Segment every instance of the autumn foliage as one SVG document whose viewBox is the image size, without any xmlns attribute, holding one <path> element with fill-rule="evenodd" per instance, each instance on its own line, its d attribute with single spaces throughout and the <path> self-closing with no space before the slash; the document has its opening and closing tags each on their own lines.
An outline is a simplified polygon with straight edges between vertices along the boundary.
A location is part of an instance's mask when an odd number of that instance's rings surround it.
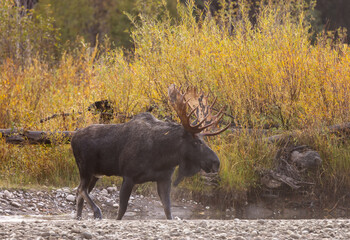
<svg viewBox="0 0 350 240">
<path fill-rule="evenodd" d="M 217 106 L 227 106 L 224 122 L 231 120 L 239 128 L 258 129 L 272 127 L 277 131 L 318 129 L 334 124 L 350 121 L 350 47 L 341 41 L 341 30 L 335 39 L 333 34 L 324 33 L 312 39 L 313 34 L 308 13 L 309 7 L 297 0 L 262 3 L 253 23 L 247 5 L 241 0 L 236 5 L 228 6 L 216 16 L 200 12 L 194 8 L 192 1 L 186 6 L 178 5 L 178 20 L 166 14 L 156 18 L 145 16 L 130 19 L 134 24 L 132 35 L 134 47 L 130 52 L 120 48 L 112 49 L 107 40 L 94 47 L 88 45 L 81 39 L 77 40 L 79 47 L 73 50 L 62 51 L 58 60 L 40 57 L 40 52 L 35 51 L 23 61 L 11 55 L 0 58 L 0 128 L 16 127 L 34 130 L 74 130 L 98 121 L 98 116 L 87 111 L 87 107 L 95 101 L 106 99 L 113 101 L 115 112 L 129 117 L 143 111 L 151 106 L 155 106 L 153 113 L 158 117 L 175 116 L 167 101 L 167 87 L 173 83 L 184 86 L 195 86 L 217 97 Z M 54 146 L 50 147 L 30 146 L 20 147 L 7 145 L 1 140 L 0 147 L 0 177 L 14 183 L 23 172 L 22 182 L 41 182 L 47 180 L 49 184 L 67 184 L 76 181 L 76 168 L 69 146 Z M 221 158 L 220 185 L 223 190 L 246 189 L 256 184 L 258 168 L 271 166 L 276 149 L 248 134 L 227 133 L 208 141 Z M 350 184 L 348 158 L 350 150 L 348 142 L 333 146 L 333 138 L 311 135 L 307 141 L 320 150 L 324 157 L 323 176 L 335 184 L 340 178 L 343 185 Z M 60 112 L 83 113 L 39 123 L 41 119 Z M 59 179 L 62 174 L 68 181 Z M 122 121 L 117 117 L 114 122 Z"/>
</svg>

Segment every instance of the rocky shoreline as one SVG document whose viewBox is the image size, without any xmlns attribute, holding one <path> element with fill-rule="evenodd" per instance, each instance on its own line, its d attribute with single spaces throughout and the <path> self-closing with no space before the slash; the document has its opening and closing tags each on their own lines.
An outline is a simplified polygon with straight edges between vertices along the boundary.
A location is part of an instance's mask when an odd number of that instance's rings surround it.
<svg viewBox="0 0 350 240">
<path fill-rule="evenodd" d="M 74 219 L 75 209 L 75 195 L 76 189 L 66 188 L 59 188 L 61 189 L 32 190 L 6 189 L 0 190 L 0 216 L 19 216 L 23 215 L 36 216 L 50 216 L 71 215 Z M 123 219 L 166 219 L 162 205 L 157 195 L 150 194 L 146 196 L 134 193 L 130 198 L 127 211 Z M 197 202 L 190 200 L 181 199 L 177 201 L 172 201 L 172 208 L 173 216 L 178 219 L 209 218 L 221 218 L 222 213 L 218 213 L 215 209 L 212 209 L 208 206 L 204 206 Z M 116 186 L 104 188 L 95 188 L 90 195 L 102 210 L 103 218 L 116 219 L 118 208 L 119 192 Z M 83 219 L 88 219 L 93 218 L 91 210 L 85 203 L 83 213 Z M 234 218 L 234 209 L 227 209 L 224 215 L 228 218 Z"/>
<path fill-rule="evenodd" d="M 114 220 L 117 214 L 119 194 L 117 187 L 113 186 L 105 189 L 95 189 L 91 194 L 102 210 L 104 220 L 93 220 L 91 211 L 88 207 L 84 207 L 83 220 L 75 220 L 74 189 L 65 188 L 50 190 L 12 190 L 6 189 L 0 190 L 0 239 L 238 239 L 338 239 L 350 239 L 350 219 L 306 219 L 284 220 L 260 219 L 251 220 L 235 218 L 233 210 L 227 209 L 223 212 L 218 213 L 209 207 L 190 200 L 173 201 L 172 208 L 175 219 L 171 221 L 166 220 L 161 204 L 157 196 L 147 196 L 133 194 L 125 217 L 120 221 Z"/>
<path fill-rule="evenodd" d="M 110 219 L 100 220 L 94 220 L 93 219 L 80 221 L 76 220 L 41 220 L 31 221 L 23 220 L 20 222 L 0 222 L 0 239 L 234 239 L 238 240 L 251 239 L 350 239 L 350 221 L 343 219 L 321 220 L 238 220 L 240 219 L 231 220 L 124 220 L 119 221 Z"/>
</svg>

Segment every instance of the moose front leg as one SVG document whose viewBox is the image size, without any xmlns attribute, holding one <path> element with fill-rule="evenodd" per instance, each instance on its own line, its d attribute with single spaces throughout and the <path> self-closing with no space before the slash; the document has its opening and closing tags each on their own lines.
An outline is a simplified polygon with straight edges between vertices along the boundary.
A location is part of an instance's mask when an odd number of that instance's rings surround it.
<svg viewBox="0 0 350 240">
<path fill-rule="evenodd" d="M 171 181 L 169 178 L 168 180 L 158 181 L 157 184 L 157 188 L 158 194 L 163 205 L 164 211 L 167 218 L 167 219 L 171 220 L 172 218 L 171 210 L 170 195 L 171 185 Z"/>
<path fill-rule="evenodd" d="M 128 203 L 134 184 L 132 179 L 127 177 L 123 177 L 123 181 L 120 192 L 119 207 L 117 218 L 117 220 L 121 220 L 125 213 L 127 208 Z"/>
</svg>

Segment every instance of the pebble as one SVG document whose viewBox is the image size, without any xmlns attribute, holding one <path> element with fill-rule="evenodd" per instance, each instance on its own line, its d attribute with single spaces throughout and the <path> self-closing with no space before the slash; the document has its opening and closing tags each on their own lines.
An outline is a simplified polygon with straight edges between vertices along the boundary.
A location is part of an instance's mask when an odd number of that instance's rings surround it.
<svg viewBox="0 0 350 240">
<path fill-rule="evenodd" d="M 17 208 L 21 207 L 22 205 L 19 203 L 15 201 L 13 201 L 12 200 L 11 205 Z"/>
<path fill-rule="evenodd" d="M 77 228 L 72 228 L 71 231 L 73 233 L 81 233 L 81 230 Z"/>
<path fill-rule="evenodd" d="M 296 234 L 291 234 L 290 237 L 294 239 L 300 239 L 300 235 Z"/>
<path fill-rule="evenodd" d="M 109 193 L 117 192 L 117 187 L 107 187 L 108 194 Z"/>
<path fill-rule="evenodd" d="M 43 237 L 49 237 L 50 236 L 50 232 L 45 232 L 40 235 Z"/>
<path fill-rule="evenodd" d="M 93 237 L 94 236 L 90 233 L 88 232 L 84 232 L 81 234 L 83 238 L 88 239 L 92 239 Z"/>
<path fill-rule="evenodd" d="M 75 200 L 75 196 L 73 195 L 68 195 L 66 198 L 66 200 L 70 202 L 74 202 Z"/>
<path fill-rule="evenodd" d="M 3 192 L 3 196 L 8 199 L 12 199 L 14 196 L 12 193 L 7 190 L 6 190 Z"/>
<path fill-rule="evenodd" d="M 332 220 L 332 231 L 328 233 L 321 230 L 326 229 L 327 224 L 318 219 L 298 220 L 264 220 L 264 226 L 262 227 L 258 220 L 244 220 L 240 221 L 230 220 L 181 220 L 177 221 L 159 220 L 132 220 L 134 221 L 125 220 L 119 221 L 110 219 L 98 220 L 80 220 L 69 219 L 65 221 L 51 220 L 35 221 L 26 221 L 20 224 L 12 222 L 0 222 L 0 238 L 3 239 L 137 239 L 225 239 L 235 239 L 239 240 L 252 239 L 340 239 L 348 239 L 349 235 L 346 231 L 342 231 L 342 227 L 348 229 L 350 226 L 350 219 L 336 219 Z M 314 234 L 302 235 L 291 231 L 305 228 L 306 227 Z M 202 228 L 200 232 L 194 230 L 200 225 L 204 226 L 204 222 L 207 228 Z M 290 235 L 286 234 L 288 232 L 292 233 Z"/>
</svg>

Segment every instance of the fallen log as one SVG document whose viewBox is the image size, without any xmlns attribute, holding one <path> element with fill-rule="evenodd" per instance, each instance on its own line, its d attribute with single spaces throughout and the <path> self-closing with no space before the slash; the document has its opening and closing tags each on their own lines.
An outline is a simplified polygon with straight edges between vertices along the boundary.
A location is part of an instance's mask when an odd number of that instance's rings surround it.
<svg viewBox="0 0 350 240">
<path fill-rule="evenodd" d="M 0 129 L 0 137 L 5 138 L 6 142 L 12 144 L 24 144 L 22 143 L 30 144 L 46 144 L 59 143 L 63 144 L 65 143 L 69 143 L 75 131 L 58 131 L 54 132 L 36 131 L 32 131 L 20 129 Z M 350 123 L 345 123 L 337 125 L 329 126 L 328 128 L 330 133 L 340 135 L 345 135 L 350 136 Z M 292 132 L 288 134 L 281 134 L 263 138 L 270 143 L 274 143 L 282 141 L 296 136 L 296 132 Z M 231 131 L 233 132 L 240 131 L 235 128 L 231 128 Z M 265 136 L 267 131 L 264 128 L 262 136 Z"/>
<path fill-rule="evenodd" d="M 334 134 L 339 136 L 350 137 L 350 122 L 346 122 L 348 123 L 345 123 L 329 126 L 327 128 L 330 134 Z M 269 137 L 263 138 L 266 140 L 270 143 L 284 142 L 290 139 L 294 138 L 298 135 L 296 130 L 293 132 L 275 135 Z M 320 134 L 322 131 L 323 130 L 319 130 Z"/>
<path fill-rule="evenodd" d="M 330 126 L 329 129 L 330 133 L 341 135 L 345 135 L 350 136 L 350 122 L 346 122 L 348 123 L 344 123 Z"/>
<path fill-rule="evenodd" d="M 55 132 L 35 131 L 30 131 L 22 129 L 0 129 L 0 136 L 1 138 L 5 138 L 6 143 L 15 144 L 65 144 L 69 143 L 71 139 L 75 132 L 76 131 L 59 131 Z"/>
</svg>

